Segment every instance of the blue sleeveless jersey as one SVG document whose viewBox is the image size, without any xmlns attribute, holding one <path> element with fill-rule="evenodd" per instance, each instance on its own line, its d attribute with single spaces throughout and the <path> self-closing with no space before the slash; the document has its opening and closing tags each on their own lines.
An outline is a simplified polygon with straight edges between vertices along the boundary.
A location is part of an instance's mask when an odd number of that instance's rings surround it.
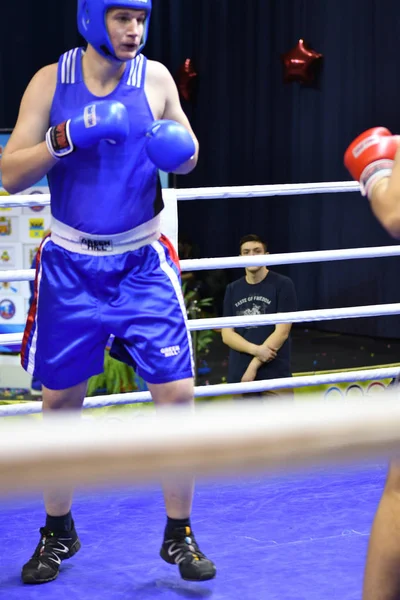
<svg viewBox="0 0 400 600">
<path fill-rule="evenodd" d="M 82 64 L 83 48 L 75 48 L 61 56 L 58 65 L 57 84 L 50 115 L 50 125 L 55 126 L 82 111 L 84 106 L 98 100 L 116 100 L 126 105 L 130 118 L 130 133 L 124 144 L 114 145 L 104 140 L 88 149 L 78 149 L 58 162 L 47 175 L 51 194 L 51 212 L 55 219 L 77 230 L 93 234 L 111 234 L 124 232 L 143 224 L 155 217 L 163 207 L 158 171 L 148 157 L 145 149 L 146 131 L 154 120 L 144 89 L 147 59 L 141 54 L 126 64 L 126 69 L 116 89 L 106 97 L 96 97 L 87 88 L 83 79 Z"/>
</svg>

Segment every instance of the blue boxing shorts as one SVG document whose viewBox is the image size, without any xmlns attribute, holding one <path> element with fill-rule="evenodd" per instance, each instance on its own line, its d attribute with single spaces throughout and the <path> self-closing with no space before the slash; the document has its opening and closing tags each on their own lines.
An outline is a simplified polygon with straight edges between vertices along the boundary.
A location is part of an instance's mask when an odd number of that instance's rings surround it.
<svg viewBox="0 0 400 600">
<path fill-rule="evenodd" d="M 136 372 L 148 383 L 159 384 L 193 377 L 193 357 L 190 333 L 187 327 L 186 312 L 181 288 L 178 258 L 170 242 L 163 236 L 136 249 L 120 252 L 111 250 L 114 240 L 83 238 L 79 242 L 79 252 L 76 240 L 68 244 L 52 232 L 42 243 L 37 260 L 35 290 L 24 334 L 21 355 L 21 366 L 50 389 L 67 389 L 103 371 L 104 351 L 110 335 L 115 335 L 111 354 L 135 368 Z"/>
</svg>

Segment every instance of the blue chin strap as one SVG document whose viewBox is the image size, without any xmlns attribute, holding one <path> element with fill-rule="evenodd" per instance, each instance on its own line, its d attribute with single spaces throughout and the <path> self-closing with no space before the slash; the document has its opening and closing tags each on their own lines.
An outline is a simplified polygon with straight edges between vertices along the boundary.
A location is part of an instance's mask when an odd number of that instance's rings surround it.
<svg viewBox="0 0 400 600">
<path fill-rule="evenodd" d="M 115 54 L 106 26 L 106 17 L 107 11 L 111 8 L 123 8 L 144 11 L 146 12 L 143 35 L 137 54 L 141 52 L 147 40 L 152 4 L 152 0 L 78 0 L 78 6 L 77 19 L 79 32 L 86 41 L 93 46 L 98 53 L 105 57 L 115 60 L 119 60 Z"/>
</svg>

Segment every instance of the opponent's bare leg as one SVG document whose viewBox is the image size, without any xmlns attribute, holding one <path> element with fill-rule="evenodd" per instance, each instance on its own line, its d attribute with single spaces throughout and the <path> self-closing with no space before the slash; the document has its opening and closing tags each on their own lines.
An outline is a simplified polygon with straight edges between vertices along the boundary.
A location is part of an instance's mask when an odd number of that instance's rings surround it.
<svg viewBox="0 0 400 600">
<path fill-rule="evenodd" d="M 370 538 L 365 573 L 363 591 L 363 600 L 400 600 L 400 460 L 392 462 L 382 496 L 375 516 Z"/>
</svg>

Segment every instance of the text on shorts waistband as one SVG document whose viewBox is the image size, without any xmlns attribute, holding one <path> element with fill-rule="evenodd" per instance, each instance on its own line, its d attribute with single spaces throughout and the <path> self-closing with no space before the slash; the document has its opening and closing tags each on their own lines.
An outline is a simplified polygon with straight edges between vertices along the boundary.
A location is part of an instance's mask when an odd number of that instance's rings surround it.
<svg viewBox="0 0 400 600">
<path fill-rule="evenodd" d="M 114 254 L 120 254 L 129 251 L 136 250 L 159 239 L 160 235 L 160 217 L 156 216 L 155 218 L 133 229 L 121 233 L 105 235 L 91 234 L 77 230 L 53 218 L 51 224 L 51 240 L 56 244 L 70 251 L 85 254 L 105 255 Z"/>
</svg>

